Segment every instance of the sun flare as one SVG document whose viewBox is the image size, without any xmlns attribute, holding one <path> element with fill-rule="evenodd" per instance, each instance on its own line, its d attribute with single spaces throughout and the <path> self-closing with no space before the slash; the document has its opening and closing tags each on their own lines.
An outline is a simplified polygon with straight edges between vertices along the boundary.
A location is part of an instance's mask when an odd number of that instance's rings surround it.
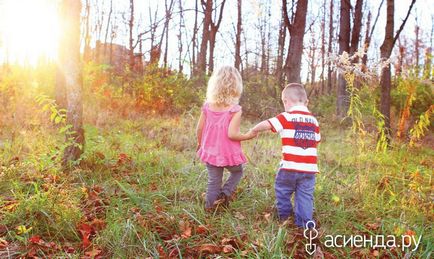
<svg viewBox="0 0 434 259">
<path fill-rule="evenodd" d="M 0 4 L 0 40 L 0 61 L 6 60 L 23 64 L 35 65 L 42 59 L 47 59 L 51 60 L 55 58 L 57 53 L 58 29 L 57 1 L 47 0 L 3 0 Z"/>
</svg>

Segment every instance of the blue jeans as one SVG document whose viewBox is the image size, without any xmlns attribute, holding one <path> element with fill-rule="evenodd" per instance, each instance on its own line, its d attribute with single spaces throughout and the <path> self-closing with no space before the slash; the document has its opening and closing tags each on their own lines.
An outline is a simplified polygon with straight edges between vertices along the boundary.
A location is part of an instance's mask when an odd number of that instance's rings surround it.
<svg viewBox="0 0 434 259">
<path fill-rule="evenodd" d="M 226 196 L 230 197 L 235 190 L 242 177 L 243 173 L 243 165 L 231 166 L 220 167 L 212 165 L 207 163 L 206 165 L 208 173 L 208 182 L 206 196 L 206 201 L 205 208 L 212 208 L 219 194 L 223 192 Z M 222 185 L 223 172 L 225 168 L 231 173 L 229 177 L 223 186 Z"/>
<path fill-rule="evenodd" d="M 295 225 L 305 228 L 308 221 L 313 221 L 313 195 L 315 183 L 315 174 L 310 174 L 287 171 L 288 170 L 279 169 L 275 179 L 275 192 L 277 203 L 278 216 L 280 220 L 286 220 L 294 212 L 294 217 Z M 294 202 L 294 206 L 292 206 L 291 199 L 293 193 L 295 193 Z"/>
</svg>

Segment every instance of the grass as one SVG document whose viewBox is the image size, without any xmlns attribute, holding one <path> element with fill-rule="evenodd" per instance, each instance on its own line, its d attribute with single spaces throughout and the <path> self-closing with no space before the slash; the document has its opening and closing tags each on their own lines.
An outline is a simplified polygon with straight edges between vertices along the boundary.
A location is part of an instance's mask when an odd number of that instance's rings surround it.
<svg viewBox="0 0 434 259">
<path fill-rule="evenodd" d="M 275 218 L 274 207 L 274 177 L 280 157 L 280 141 L 276 135 L 264 134 L 257 139 L 244 143 L 243 148 L 249 160 L 242 180 L 229 210 L 221 210 L 208 215 L 203 208 L 207 177 L 205 166 L 195 158 L 194 130 L 197 111 L 178 116 L 168 117 L 155 116 L 143 118 L 123 119 L 115 116 L 96 126 L 92 123 L 86 123 L 86 149 L 79 167 L 68 173 L 60 171 L 56 158 L 63 139 L 52 126 L 22 127 L 16 134 L 14 141 L 7 140 L 0 146 L 0 238 L 6 241 L 14 253 L 23 255 L 33 253 L 42 257 L 52 255 L 77 258 L 83 255 L 92 257 L 92 253 L 115 258 L 164 257 L 186 255 L 195 257 L 207 254 L 218 254 L 231 257 L 274 258 L 305 257 L 304 240 L 290 224 L 279 224 Z M 422 237 L 421 244 L 412 256 L 428 258 L 432 255 L 433 231 L 432 175 L 434 150 L 422 147 L 412 148 L 396 143 L 387 153 L 376 153 L 372 135 L 365 137 L 365 149 L 360 151 L 347 131 L 336 129 L 332 123 L 322 122 L 323 141 L 320 146 L 320 173 L 317 177 L 315 196 L 315 217 L 320 227 L 322 245 L 326 235 L 341 234 L 373 234 L 398 235 L 409 233 Z M 321 245 L 325 257 L 403 257 L 407 251 L 364 248 L 327 248 Z M 90 235 L 91 247 L 83 247 L 83 235 Z M 34 243 L 33 236 L 39 236 L 44 243 Z M 25 226 L 27 233 L 17 230 L 18 226 Z M 47 249 L 49 242 L 54 242 L 55 246 Z M 91 231 L 86 231 L 86 224 L 91 227 Z M 251 122 L 245 122 L 245 129 Z"/>
</svg>

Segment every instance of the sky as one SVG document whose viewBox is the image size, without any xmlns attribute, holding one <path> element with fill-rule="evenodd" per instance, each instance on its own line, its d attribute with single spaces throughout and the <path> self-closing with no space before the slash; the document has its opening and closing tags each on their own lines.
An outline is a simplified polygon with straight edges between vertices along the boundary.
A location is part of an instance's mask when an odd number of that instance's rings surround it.
<svg viewBox="0 0 434 259">
<path fill-rule="evenodd" d="M 60 0 L 0 0 L 0 63 L 4 61 L 7 45 L 9 49 L 18 49 L 10 59 L 17 59 L 21 61 L 35 52 L 42 52 L 52 59 L 55 55 L 57 45 L 53 44 L 57 29 L 56 24 L 49 16 L 53 17 L 53 8 Z M 253 63 L 260 51 L 259 41 L 260 37 L 258 28 L 261 20 L 266 19 L 269 23 L 269 43 L 270 55 L 276 56 L 277 52 L 277 41 L 281 4 L 281 0 L 243 0 L 243 31 L 245 38 L 242 43 L 242 54 L 247 47 L 249 63 Z M 215 65 L 233 64 L 234 56 L 234 35 L 237 16 L 236 0 L 227 0 L 221 25 L 217 38 L 215 54 Z M 434 13 L 434 4 L 429 0 L 417 0 L 414 8 L 402 34 L 410 39 L 414 39 L 414 32 L 415 24 L 419 24 L 423 33 L 421 37 L 425 42 L 429 43 Z M 164 1 L 146 0 L 135 0 L 135 15 L 137 25 L 135 35 L 149 29 L 149 9 L 157 10 L 158 19 L 164 18 Z M 114 12 L 114 20 L 118 27 L 117 36 L 114 41 L 119 44 L 128 46 L 128 29 L 127 22 L 129 15 L 129 0 L 113 0 Z M 178 65 L 179 7 L 179 1 L 175 0 L 174 13 L 169 32 L 169 65 L 176 70 Z M 194 20 L 194 0 L 180 0 L 184 8 L 185 27 L 181 28 L 185 51 L 191 43 L 192 31 Z M 383 5 L 375 31 L 369 55 L 373 59 L 378 59 L 378 49 L 383 39 L 386 14 L 386 0 Z M 318 43 L 320 35 L 319 22 L 305 34 L 304 42 L 306 51 L 303 57 L 302 79 L 307 75 L 307 57 L 306 52 L 313 33 Z M 315 20 L 319 21 L 322 16 L 321 8 L 323 1 L 319 0 L 309 0 L 307 24 Z M 405 16 L 411 0 L 397 0 L 395 4 L 395 31 Z M 98 3 L 99 12 L 103 9 L 107 17 L 110 0 L 91 0 L 91 3 Z M 365 1 L 374 18 L 377 12 L 380 0 Z M 338 1 L 335 0 L 335 33 L 338 33 Z M 145 50 L 149 49 L 150 42 L 146 40 L 143 44 Z M 93 5 L 91 12 L 95 14 L 97 10 Z M 187 58 L 184 66 L 188 67 L 189 59 Z M 190 55 L 186 51 L 182 56 L 187 57 Z M 365 25 L 362 29 L 362 41 L 365 29 Z M 149 55 L 145 53 L 145 59 L 149 59 Z M 335 38 L 335 49 L 337 46 L 337 38 Z M 13 8 L 8 8 L 11 1 Z M 157 33 L 161 33 L 162 25 Z M 93 15 L 94 23 L 97 17 Z M 105 27 L 106 19 L 102 25 Z M 368 16 L 366 11 L 363 16 Z M 40 9 L 38 5 L 45 7 Z M 201 23 L 201 15 L 198 19 Z M 288 36 L 286 45 L 288 47 Z"/>
</svg>

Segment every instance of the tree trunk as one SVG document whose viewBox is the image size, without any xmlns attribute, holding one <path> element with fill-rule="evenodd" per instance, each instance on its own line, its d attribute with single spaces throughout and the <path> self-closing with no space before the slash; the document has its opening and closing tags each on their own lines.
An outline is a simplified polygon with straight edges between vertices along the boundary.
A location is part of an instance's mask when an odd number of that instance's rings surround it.
<svg viewBox="0 0 434 259">
<path fill-rule="evenodd" d="M 412 8 L 416 0 L 412 0 L 412 2 L 407 13 L 406 17 L 403 21 L 400 27 L 394 37 L 394 0 L 387 0 L 387 17 L 385 31 L 385 37 L 380 49 L 381 60 L 385 60 L 389 59 L 396 41 L 398 39 L 401 32 L 408 18 Z M 391 100 L 390 96 L 391 86 L 391 76 L 390 63 L 382 69 L 380 81 L 381 89 L 380 107 L 380 111 L 384 118 L 385 125 L 384 126 L 385 133 L 387 137 L 388 142 L 390 142 L 391 129 L 390 116 L 390 106 Z"/>
<path fill-rule="evenodd" d="M 284 15 L 286 26 L 290 34 L 290 41 L 288 49 L 288 55 L 286 61 L 286 74 L 288 82 L 301 83 L 300 75 L 301 67 L 301 59 L 303 51 L 303 40 L 305 32 L 306 17 L 308 4 L 308 0 L 298 0 L 295 15 L 294 22 L 291 24 L 288 17 L 287 8 L 287 1 L 283 0 L 284 10 Z"/>
<path fill-rule="evenodd" d="M 416 25 L 415 28 L 415 48 L 414 52 L 415 58 L 415 71 L 417 78 L 419 75 L 419 66 L 420 48 L 420 44 L 419 35 L 420 29 L 418 25 Z"/>
<path fill-rule="evenodd" d="M 364 55 L 362 59 L 362 67 L 363 71 L 366 71 L 367 61 L 367 52 L 369 48 L 371 39 L 377 23 L 380 13 L 380 11 L 384 2 L 384 0 L 382 0 L 379 6 L 377 14 L 374 22 L 372 27 L 369 33 L 369 29 L 367 27 L 367 32 L 364 45 Z M 370 23 L 370 16 L 368 16 L 368 23 Z"/>
<path fill-rule="evenodd" d="M 334 0 L 330 0 L 329 20 L 329 31 L 328 50 L 328 56 L 330 59 L 330 54 L 332 53 L 333 49 L 333 28 L 334 30 L 333 21 L 333 12 L 334 8 L 333 6 Z M 328 93 L 330 94 L 332 90 L 332 68 L 331 61 L 328 62 L 327 81 L 328 79 L 327 84 L 328 84 L 327 88 Z"/>
<path fill-rule="evenodd" d="M 178 4 L 179 6 L 179 16 L 180 18 L 179 23 L 179 27 L 178 46 L 178 55 L 179 53 L 178 60 L 179 60 L 178 69 L 178 70 L 181 74 L 183 70 L 183 64 L 184 62 L 182 56 L 183 50 L 182 31 L 183 27 L 185 27 L 184 16 L 183 11 L 182 0 L 179 0 Z"/>
<path fill-rule="evenodd" d="M 371 14 L 370 10 L 368 13 L 366 25 L 365 37 L 363 46 L 364 50 L 364 53 L 362 59 L 362 72 L 366 72 L 367 70 L 366 63 L 367 65 L 367 51 L 369 46 L 370 40 L 369 38 L 370 32 Z"/>
<path fill-rule="evenodd" d="M 108 38 L 109 30 L 111 22 L 111 18 L 113 11 L 113 0 L 111 0 L 110 3 L 110 7 L 108 16 L 107 25 L 105 32 L 104 41 L 104 48 L 103 53 L 105 63 L 106 62 L 108 42 L 107 43 Z"/>
<path fill-rule="evenodd" d="M 90 60 L 91 56 L 90 49 L 90 20 L 89 22 L 90 14 L 90 5 L 89 1 L 91 0 L 86 0 L 85 3 L 85 28 L 84 47 L 83 58 L 85 62 L 91 61 Z"/>
<path fill-rule="evenodd" d="M 238 70 L 240 70 L 241 58 L 241 43 L 242 23 L 242 0 L 238 0 L 237 3 L 237 25 L 235 45 L 235 58 L 234 67 Z"/>
<path fill-rule="evenodd" d="M 212 19 L 213 0 L 207 0 L 204 4 L 202 3 L 204 11 L 203 29 L 201 42 L 200 49 L 198 54 L 197 67 L 195 70 L 195 76 L 197 76 L 201 77 L 205 75 L 206 71 L 206 63 L 207 51 L 208 43 L 210 36 L 210 26 Z"/>
<path fill-rule="evenodd" d="M 339 47 L 339 55 L 341 55 L 345 52 L 350 53 L 350 36 L 351 32 L 350 21 L 350 8 L 351 10 L 350 0 L 341 0 L 340 12 Z M 348 109 L 349 103 L 349 95 L 347 91 L 345 78 L 341 71 L 338 76 L 337 102 L 337 117 L 341 118 L 345 117 Z"/>
<path fill-rule="evenodd" d="M 323 4 L 323 18 L 321 22 L 321 73 L 320 75 L 321 91 L 319 92 L 324 93 L 325 89 L 324 73 L 325 71 L 325 32 L 326 12 L 326 1 L 324 1 Z"/>
<path fill-rule="evenodd" d="M 285 24 L 283 20 L 283 14 L 282 17 L 279 28 L 278 48 L 276 64 L 276 76 L 278 83 L 275 95 L 277 98 L 280 94 L 280 88 L 282 87 L 283 83 L 283 61 L 284 51 L 286 36 L 286 29 Z"/>
<path fill-rule="evenodd" d="M 67 124 L 73 127 L 68 131 L 66 137 L 68 144 L 71 139 L 73 141 L 64 151 L 63 163 L 64 167 L 70 165 L 70 162 L 77 160 L 83 152 L 84 148 L 84 134 L 82 118 L 83 109 L 82 104 L 82 76 L 80 60 L 80 21 L 81 5 L 80 1 L 72 0 L 62 0 L 60 10 L 62 19 L 61 26 L 61 36 L 59 48 L 59 62 L 62 73 L 60 74 L 65 82 L 67 101 Z"/>
<path fill-rule="evenodd" d="M 130 0 L 130 18 L 128 23 L 129 31 L 129 66 L 130 72 L 132 72 L 134 68 L 135 63 L 134 52 L 134 48 L 133 41 L 134 43 L 133 36 L 134 17 L 134 0 Z"/>
<path fill-rule="evenodd" d="M 198 1 L 200 0 L 195 0 L 195 12 L 194 23 L 192 41 L 192 53 L 191 68 L 191 73 L 192 77 L 194 75 L 194 71 L 196 68 L 196 57 L 197 39 L 197 32 L 198 28 L 197 27 L 198 9 Z"/>
<path fill-rule="evenodd" d="M 212 18 L 210 23 L 209 38 L 209 44 L 210 48 L 209 57 L 209 66 L 208 71 L 210 75 L 213 72 L 214 68 L 214 53 L 216 38 L 216 36 L 222 20 L 224 7 L 227 0 L 223 0 L 220 6 L 220 13 L 219 13 L 217 21 L 212 21 Z"/>
</svg>

